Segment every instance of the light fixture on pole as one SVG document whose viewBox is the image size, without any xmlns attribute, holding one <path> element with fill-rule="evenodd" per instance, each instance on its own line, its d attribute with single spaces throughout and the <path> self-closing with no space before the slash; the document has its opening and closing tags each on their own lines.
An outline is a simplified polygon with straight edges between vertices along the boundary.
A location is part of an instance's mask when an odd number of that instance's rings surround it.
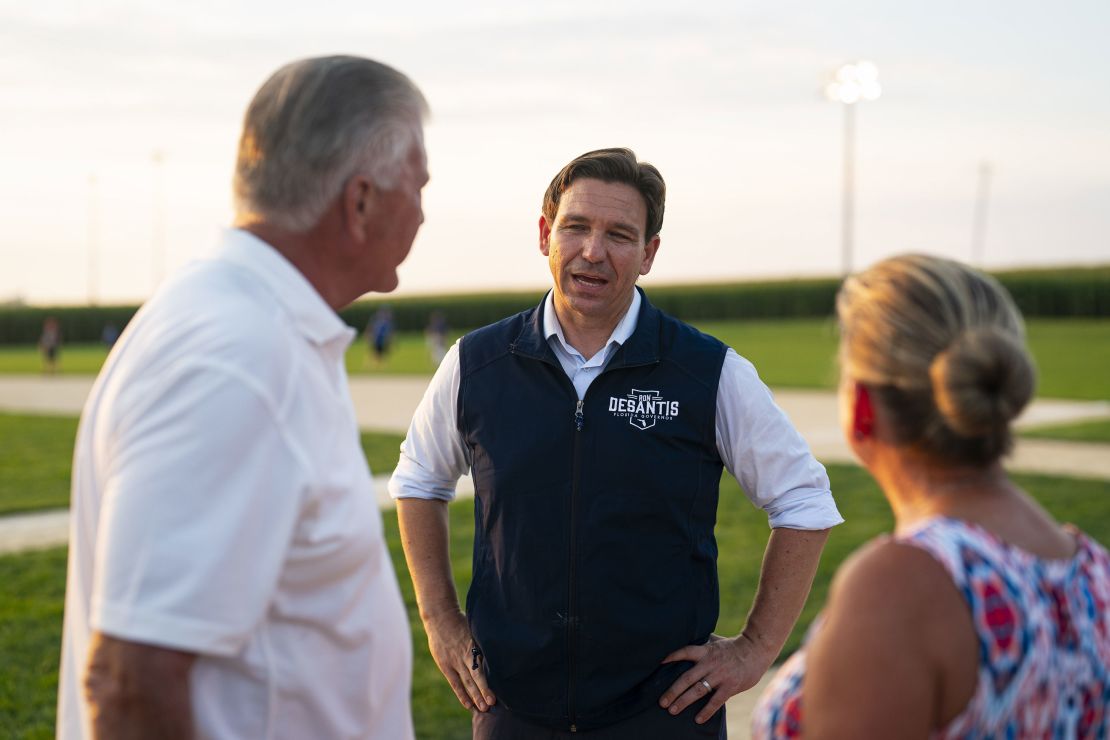
<svg viewBox="0 0 1110 740">
<path fill-rule="evenodd" d="M 844 111 L 844 153 L 842 207 L 842 273 L 847 276 L 853 269 L 854 212 L 854 187 L 855 131 L 854 108 L 857 103 L 877 100 L 882 92 L 878 79 L 878 68 L 870 61 L 856 61 L 840 67 L 825 88 L 826 97 L 831 101 L 841 103 Z"/>
</svg>

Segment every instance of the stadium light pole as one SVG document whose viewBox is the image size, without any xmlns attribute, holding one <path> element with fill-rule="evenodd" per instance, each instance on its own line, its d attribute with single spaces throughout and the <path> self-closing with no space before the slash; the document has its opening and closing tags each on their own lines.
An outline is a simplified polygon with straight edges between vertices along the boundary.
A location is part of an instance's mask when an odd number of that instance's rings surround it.
<svg viewBox="0 0 1110 740">
<path fill-rule="evenodd" d="M 152 279 L 153 283 L 152 290 L 158 287 L 165 275 L 167 259 L 166 226 L 165 169 L 166 155 L 164 150 L 158 149 L 152 152 L 151 159 L 154 171 L 154 203 L 152 232 Z"/>
<path fill-rule="evenodd" d="M 89 175 L 87 180 L 88 190 L 88 209 L 86 231 L 88 254 L 87 301 L 89 305 L 97 305 L 99 293 L 99 261 L 98 214 L 99 204 L 97 175 L 94 173 Z"/>
<path fill-rule="evenodd" d="M 844 115 L 843 140 L 843 162 L 841 258 L 842 275 L 849 275 L 853 268 L 854 232 L 855 143 L 855 105 L 861 102 L 877 100 L 882 92 L 878 79 L 878 69 L 872 62 L 861 60 L 842 65 L 825 88 L 826 97 L 832 101 L 842 104 Z"/>
<path fill-rule="evenodd" d="M 984 161 L 979 164 L 977 181 L 972 235 L 971 258 L 971 263 L 980 268 L 984 267 L 990 185 L 993 172 L 993 168 L 990 162 Z"/>
</svg>

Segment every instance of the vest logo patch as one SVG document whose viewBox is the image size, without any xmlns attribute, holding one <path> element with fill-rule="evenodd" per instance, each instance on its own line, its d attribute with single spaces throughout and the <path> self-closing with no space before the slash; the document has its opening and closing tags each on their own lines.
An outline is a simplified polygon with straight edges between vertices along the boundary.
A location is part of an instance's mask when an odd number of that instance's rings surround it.
<svg viewBox="0 0 1110 740">
<path fill-rule="evenodd" d="M 609 400 L 609 411 L 616 417 L 629 417 L 629 424 L 641 430 L 645 430 L 654 427 L 658 421 L 668 421 L 678 416 L 679 410 L 679 401 L 666 401 L 658 390 L 641 390 L 633 388 L 625 397 L 611 396 Z"/>
</svg>

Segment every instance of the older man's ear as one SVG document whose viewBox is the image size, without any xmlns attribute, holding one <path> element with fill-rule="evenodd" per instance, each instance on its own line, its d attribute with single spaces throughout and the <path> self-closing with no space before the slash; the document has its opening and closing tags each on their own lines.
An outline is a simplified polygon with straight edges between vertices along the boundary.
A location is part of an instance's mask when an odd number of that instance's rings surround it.
<svg viewBox="0 0 1110 740">
<path fill-rule="evenodd" d="M 372 221 L 376 216 L 375 199 L 378 191 L 374 183 L 366 175 L 356 174 L 347 181 L 342 195 L 344 222 L 344 226 L 350 237 L 360 243 L 364 243 L 372 231 L 370 227 Z"/>
</svg>

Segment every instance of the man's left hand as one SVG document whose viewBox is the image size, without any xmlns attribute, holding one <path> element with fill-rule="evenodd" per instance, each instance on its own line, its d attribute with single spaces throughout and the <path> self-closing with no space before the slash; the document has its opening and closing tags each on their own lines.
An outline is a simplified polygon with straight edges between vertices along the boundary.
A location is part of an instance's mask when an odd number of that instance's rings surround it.
<svg viewBox="0 0 1110 740">
<path fill-rule="evenodd" d="M 679 677 L 660 698 L 660 705 L 676 716 L 690 705 L 710 695 L 706 704 L 695 717 L 695 723 L 704 724 L 733 696 L 753 687 L 769 668 L 775 656 L 768 654 L 747 636 L 742 634 L 734 639 L 712 634 L 706 644 L 683 647 L 669 654 L 662 662 L 690 661 L 695 664 Z"/>
</svg>

